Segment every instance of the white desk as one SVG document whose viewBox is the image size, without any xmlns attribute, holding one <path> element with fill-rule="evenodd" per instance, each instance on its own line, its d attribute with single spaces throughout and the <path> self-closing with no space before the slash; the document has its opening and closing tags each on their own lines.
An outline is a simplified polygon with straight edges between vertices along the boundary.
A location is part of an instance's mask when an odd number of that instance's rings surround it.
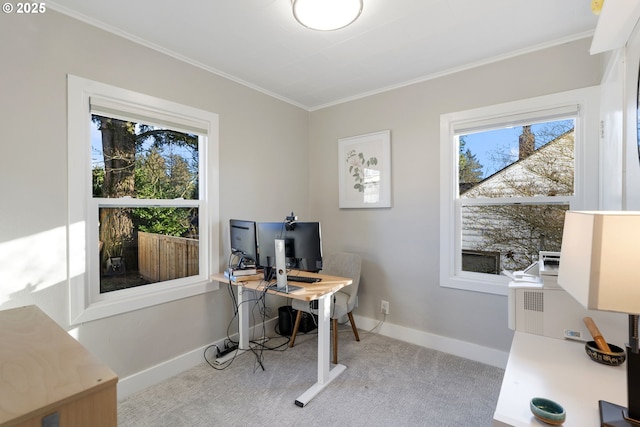
<svg viewBox="0 0 640 427">
<path fill-rule="evenodd" d="M 528 407 L 531 397 L 544 397 L 555 401 L 564 407 L 567 415 L 563 426 L 587 427 L 600 425 L 598 405 L 598 400 L 604 400 L 624 406 L 627 406 L 626 387 L 626 363 L 620 366 L 607 366 L 594 362 L 585 354 L 584 343 L 540 336 L 517 331 L 514 336 L 497 406 L 494 415 L 494 426 L 533 426 L 540 427 L 544 424 L 536 420 Z"/>
<path fill-rule="evenodd" d="M 318 300 L 318 339 L 317 382 L 294 401 L 297 406 L 303 407 L 314 397 L 345 370 L 346 366 L 339 364 L 330 367 L 330 318 L 331 296 L 340 289 L 352 283 L 351 279 L 341 277 L 304 272 L 300 275 L 320 277 L 323 281 L 310 284 L 297 282 L 292 284 L 305 288 L 286 295 L 270 288 L 267 293 L 308 301 Z M 240 279 L 231 284 L 238 286 L 239 346 L 239 350 L 249 350 L 249 313 L 247 301 L 253 298 L 253 291 L 264 292 L 265 283 L 259 275 Z M 222 274 L 216 274 L 213 279 L 221 282 L 228 283 L 228 279 Z M 293 271 L 288 274 L 298 274 Z"/>
</svg>

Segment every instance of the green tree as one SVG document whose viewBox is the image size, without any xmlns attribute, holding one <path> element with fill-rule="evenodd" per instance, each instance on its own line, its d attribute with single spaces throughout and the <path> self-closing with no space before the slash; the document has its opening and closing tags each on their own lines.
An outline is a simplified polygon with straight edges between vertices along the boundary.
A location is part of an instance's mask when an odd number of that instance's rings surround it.
<svg viewBox="0 0 640 427">
<path fill-rule="evenodd" d="M 192 198 L 197 189 L 188 164 L 180 155 L 171 154 L 165 157 L 161 153 L 158 147 L 153 146 L 149 152 L 139 157 L 135 175 L 137 194 L 143 198 L 160 198 L 164 199 L 185 198 Z M 145 232 L 177 236 L 182 236 L 188 233 L 191 226 L 191 220 L 193 213 L 183 208 L 137 208 L 132 210 L 132 217 L 137 229 Z"/>
<path fill-rule="evenodd" d="M 112 198 L 134 196 L 134 168 L 136 145 L 135 124 L 117 119 L 105 118 L 97 118 L 93 117 L 101 133 L 104 170 L 102 177 L 101 197 Z M 132 229 L 132 222 L 129 209 L 101 208 L 99 212 L 100 218 L 100 240 L 103 245 L 103 261 L 111 257 L 122 257 L 127 255 L 128 250 L 132 245 L 133 238 Z M 94 172 L 94 176 L 99 177 L 100 173 Z M 98 190 L 94 181 L 94 191 Z"/>
<path fill-rule="evenodd" d="M 189 164 L 183 157 L 175 154 L 170 154 L 168 158 L 169 166 L 169 185 L 171 189 L 171 193 L 177 197 L 192 199 L 198 198 L 198 186 L 197 175 L 193 174 Z"/>
<path fill-rule="evenodd" d="M 183 197 L 188 193 L 190 197 L 198 193 L 192 189 L 197 186 L 197 179 L 193 179 L 190 187 L 180 183 L 179 175 L 183 175 L 190 166 L 178 165 L 174 185 L 184 185 L 179 196 L 169 192 L 171 176 L 166 170 L 163 149 L 182 148 L 194 153 L 192 157 L 197 159 L 198 137 L 190 134 L 112 118 L 93 115 L 92 119 L 101 133 L 103 166 L 92 168 L 94 197 L 110 198 L 135 197 L 156 199 Z M 100 233 L 99 238 L 103 246 L 103 263 L 108 257 L 124 256 L 132 261 L 136 259 L 135 236 L 135 221 L 140 223 L 140 209 L 100 208 Z M 184 222 L 184 218 L 172 218 L 184 216 L 176 209 L 168 209 L 160 216 L 164 218 L 159 224 L 165 223 L 165 227 L 156 223 L 150 227 L 164 234 L 180 234 L 182 229 L 174 224 Z M 146 165 L 139 171 L 141 163 Z M 180 163 L 174 159 L 171 164 Z"/>
<path fill-rule="evenodd" d="M 465 149 L 466 143 L 464 136 L 460 136 L 459 163 L 459 182 L 462 192 L 470 188 L 475 184 L 483 180 L 483 167 L 477 159 L 476 155 L 472 153 L 469 149 Z"/>
</svg>

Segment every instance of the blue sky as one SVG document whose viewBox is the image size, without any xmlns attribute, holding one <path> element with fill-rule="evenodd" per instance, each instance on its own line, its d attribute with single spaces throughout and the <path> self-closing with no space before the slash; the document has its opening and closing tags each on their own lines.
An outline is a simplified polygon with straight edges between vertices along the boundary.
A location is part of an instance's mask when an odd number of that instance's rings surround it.
<svg viewBox="0 0 640 427">
<path fill-rule="evenodd" d="M 91 124 L 91 130 L 90 134 L 92 150 L 92 167 L 98 166 L 100 167 L 104 167 L 104 160 L 102 150 L 102 136 L 97 124 L 92 121 Z M 189 162 L 191 159 L 193 154 L 191 149 L 183 148 L 173 144 L 165 147 L 161 150 L 164 154 L 171 153 L 177 154 L 181 156 Z M 143 149 L 146 151 L 151 146 L 151 142 L 144 142 Z M 160 127 L 155 129 L 161 129 Z"/>
<path fill-rule="evenodd" d="M 518 126 L 511 128 L 505 128 L 497 129 L 464 135 L 466 143 L 464 150 L 469 149 L 483 167 L 483 177 L 486 178 L 506 166 L 505 165 L 491 158 L 497 155 L 505 155 L 508 153 L 512 163 L 518 159 L 518 150 L 519 137 L 522 132 L 522 126 Z M 542 135 L 540 131 L 544 129 L 557 124 L 567 126 L 573 122 L 570 120 L 565 120 L 554 122 L 547 122 L 539 124 L 532 124 L 532 131 L 536 136 L 536 147 L 546 144 L 550 138 Z"/>
</svg>

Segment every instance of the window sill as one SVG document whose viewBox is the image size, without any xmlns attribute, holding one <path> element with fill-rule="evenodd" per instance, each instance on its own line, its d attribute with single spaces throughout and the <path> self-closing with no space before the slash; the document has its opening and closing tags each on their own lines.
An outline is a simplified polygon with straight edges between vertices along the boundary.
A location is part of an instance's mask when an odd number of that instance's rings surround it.
<svg viewBox="0 0 640 427">
<path fill-rule="evenodd" d="M 174 285 L 170 287 L 154 287 L 153 289 L 133 288 L 117 291 L 111 294 L 105 294 L 104 298 L 98 301 L 89 302 L 85 304 L 71 303 L 70 325 L 75 325 L 86 322 L 100 319 L 157 305 L 217 290 L 220 284 L 216 281 L 203 281 L 185 285 Z M 79 292 L 71 292 L 77 296 L 79 301 L 85 300 L 78 294 L 83 292 L 85 285 L 79 277 L 77 283 L 71 283 L 71 287 Z"/>
<path fill-rule="evenodd" d="M 491 294 L 506 296 L 508 295 L 508 279 L 505 277 L 498 276 L 490 278 L 491 280 L 475 278 L 449 277 L 442 278 L 440 282 L 440 287 Z"/>
</svg>

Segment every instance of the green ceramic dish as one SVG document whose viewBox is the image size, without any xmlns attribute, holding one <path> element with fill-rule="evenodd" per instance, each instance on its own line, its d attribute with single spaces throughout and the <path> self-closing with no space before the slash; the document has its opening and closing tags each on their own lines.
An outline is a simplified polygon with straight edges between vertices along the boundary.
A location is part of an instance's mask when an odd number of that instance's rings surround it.
<svg viewBox="0 0 640 427">
<path fill-rule="evenodd" d="M 545 423 L 553 425 L 560 425 L 566 420 L 566 414 L 564 408 L 554 401 L 545 398 L 535 397 L 530 400 L 530 409 L 536 418 Z"/>
</svg>

